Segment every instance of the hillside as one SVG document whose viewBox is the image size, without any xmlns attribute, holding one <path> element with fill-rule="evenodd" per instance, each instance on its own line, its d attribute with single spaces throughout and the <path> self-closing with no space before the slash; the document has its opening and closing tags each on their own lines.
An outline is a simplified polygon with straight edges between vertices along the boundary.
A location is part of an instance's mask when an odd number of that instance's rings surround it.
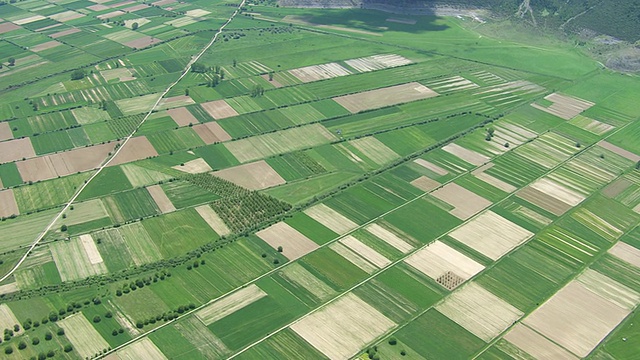
<svg viewBox="0 0 640 360">
<path fill-rule="evenodd" d="M 405 9 L 428 11 L 444 6 L 467 8 L 484 8 L 492 10 L 495 15 L 519 17 L 536 26 L 551 30 L 562 30 L 573 33 L 579 33 L 586 29 L 600 34 L 604 34 L 633 43 L 640 39 L 640 0 L 622 2 L 610 0 L 484 0 L 477 1 L 471 0 L 448 0 L 444 1 L 420 0 L 318 0 L 314 1 L 280 0 L 279 5 L 284 6 L 327 7 L 357 7 L 393 10 L 400 12 Z"/>
</svg>

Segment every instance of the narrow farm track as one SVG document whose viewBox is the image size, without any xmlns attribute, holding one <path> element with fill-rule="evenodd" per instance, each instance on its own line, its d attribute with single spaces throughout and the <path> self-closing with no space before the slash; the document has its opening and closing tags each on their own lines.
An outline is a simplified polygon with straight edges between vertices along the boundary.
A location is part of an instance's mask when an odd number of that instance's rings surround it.
<svg viewBox="0 0 640 360">
<path fill-rule="evenodd" d="M 0 278 L 0 282 L 4 281 L 15 273 L 25 261 L 29 255 L 62 216 L 70 207 L 82 192 L 113 160 L 133 137 L 138 130 L 147 120 L 153 112 L 158 106 L 161 101 L 171 90 L 175 86 L 187 75 L 190 69 L 191 65 L 200 59 L 208 49 L 212 46 L 224 29 L 240 11 L 247 0 L 243 0 L 227 20 L 218 30 L 210 41 L 198 54 L 193 56 L 182 72 L 180 76 L 163 91 L 154 104 L 151 109 L 147 112 L 142 120 L 136 127 L 121 143 L 111 156 L 107 158 L 104 162 L 95 172 L 75 193 L 64 206 L 61 210 L 43 230 L 39 234 L 31 244 L 28 249 L 11 270 Z"/>
<path fill-rule="evenodd" d="M 430 245 L 431 242 L 408 253 L 401 258 L 391 263 L 330 300 L 300 317 L 281 327 L 260 339 L 245 347 L 228 357 L 229 360 L 234 358 L 305 318 L 323 309 L 350 293 L 357 288 L 367 283 L 385 271 L 389 269 Z M 409 201 L 379 216 L 349 232 L 324 245 L 326 246 L 358 230 L 409 204 L 430 194 L 434 189 Z M 412 322 L 412 321 L 433 308 L 449 296 L 455 292 L 452 292 L 437 303 L 418 313 L 402 324 L 381 335 L 368 345 L 374 344 L 385 337 L 396 332 Z M 445 236 L 449 233 L 467 224 L 488 211 L 515 195 L 515 191 L 503 199 L 493 204 L 454 228 L 448 231 L 434 240 L 435 241 Z M 531 181 L 533 183 L 543 178 L 590 149 L 597 146 L 597 142 L 584 148 L 566 160 L 561 162 L 537 178 Z M 481 272 L 475 276 L 464 282 L 469 283 L 480 274 L 494 266 L 499 262 L 496 261 Z M 629 125 L 628 124 L 607 135 L 603 140 L 609 138 Z M 455 178 L 439 186 L 438 189 L 468 173 L 464 172 Z M 509 251 L 510 253 L 526 245 L 530 239 Z M 571 213 L 571 211 L 556 219 L 550 226 L 556 223 L 561 219 Z M 581 271 L 569 279 L 567 283 L 579 276 Z M 597 193 L 597 190 L 583 201 L 587 200 Z M 604 254 L 600 254 L 589 263 L 590 264 Z M 640 226 L 639 223 L 625 233 L 632 231 L 635 227 Z M 508 327 L 501 335 L 507 331 L 512 327 Z M 482 349 L 483 353 L 489 346 Z M 520 318 L 514 325 L 520 322 Z M 616 179 L 623 175 L 621 173 Z M 532 141 L 545 133 L 531 140 Z M 493 161 L 493 158 L 486 163 Z M 507 252 L 502 258 L 508 255 Z M 261 278 L 269 274 L 264 274 Z M 587 263 L 584 268 L 588 267 Z"/>
</svg>

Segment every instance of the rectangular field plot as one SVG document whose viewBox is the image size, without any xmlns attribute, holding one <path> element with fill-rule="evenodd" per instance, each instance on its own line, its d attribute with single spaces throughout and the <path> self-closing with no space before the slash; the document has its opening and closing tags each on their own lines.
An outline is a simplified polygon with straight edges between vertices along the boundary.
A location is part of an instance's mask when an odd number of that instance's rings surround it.
<svg viewBox="0 0 640 360">
<path fill-rule="evenodd" d="M 17 203 L 12 189 L 0 191 L 0 217 L 4 218 L 13 215 L 19 215 L 20 211 Z"/>
<path fill-rule="evenodd" d="M 337 97 L 333 99 L 352 113 L 357 113 L 361 111 L 380 108 L 384 107 L 438 96 L 438 94 L 425 86 L 415 82 L 399 85 L 348 95 Z"/>
<path fill-rule="evenodd" d="M 264 291 L 254 284 L 253 284 L 219 300 L 197 312 L 196 315 L 205 325 L 211 324 L 225 317 L 268 295 Z"/>
<path fill-rule="evenodd" d="M 382 240 L 397 250 L 405 254 L 414 249 L 413 245 L 403 239 L 395 233 L 380 225 L 375 223 L 366 227 L 365 230 L 376 237 Z"/>
<path fill-rule="evenodd" d="M 0 163 L 4 163 L 11 162 L 25 158 L 30 158 L 36 156 L 35 151 L 29 137 L 22 139 L 18 139 L 0 142 Z"/>
<path fill-rule="evenodd" d="M 321 224 L 338 234 L 343 234 L 355 229 L 358 225 L 341 214 L 327 206 L 323 204 L 318 204 L 304 211 L 304 213 Z"/>
<path fill-rule="evenodd" d="M 82 313 L 76 313 L 56 323 L 65 330 L 65 335 L 82 358 L 89 358 L 105 349 L 109 348 L 109 344 L 104 339 L 95 329 Z"/>
<path fill-rule="evenodd" d="M 228 117 L 237 116 L 238 112 L 231 107 L 226 101 L 222 100 L 218 100 L 200 104 L 201 107 L 212 117 L 217 120 L 223 119 Z"/>
<path fill-rule="evenodd" d="M 154 185 L 146 188 L 156 204 L 161 213 L 166 213 L 171 212 L 176 210 L 175 206 L 171 202 L 163 190 L 159 185 Z"/>
<path fill-rule="evenodd" d="M 523 351 L 537 359 L 578 360 L 578 358 L 569 352 L 528 327 L 522 324 L 518 324 L 504 336 L 505 340 L 514 345 L 519 349 Z"/>
<path fill-rule="evenodd" d="M 360 348 L 396 325 L 396 324 L 362 300 L 353 294 L 347 294 L 335 302 L 295 323 L 290 328 L 330 359 L 340 359 L 349 358 L 357 353 Z"/>
<path fill-rule="evenodd" d="M 490 160 L 489 158 L 483 155 L 473 151 L 465 148 L 454 143 L 451 143 L 441 148 L 445 151 L 457 157 L 466 162 L 474 165 L 479 166 Z"/>
<path fill-rule="evenodd" d="M 292 263 L 284 268 L 278 275 L 285 279 L 297 288 L 300 288 L 305 290 L 314 296 L 318 301 L 323 302 L 330 299 L 338 293 L 328 285 L 298 263 Z"/>
<path fill-rule="evenodd" d="M 176 324 L 175 329 L 191 344 L 190 348 L 192 351 L 196 349 L 201 353 L 204 359 L 213 359 L 224 358 L 230 351 L 220 339 L 218 338 L 195 316 L 187 319 Z M 173 339 L 169 342 L 173 343 Z"/>
<path fill-rule="evenodd" d="M 640 250 L 626 243 L 622 242 L 618 242 L 608 251 L 610 254 L 630 264 L 640 268 Z"/>
<path fill-rule="evenodd" d="M 223 145 L 242 163 L 275 155 L 281 153 L 289 152 L 328 143 L 337 138 L 319 123 L 306 126 L 279 131 L 275 133 L 266 134 L 226 143 Z"/>
<path fill-rule="evenodd" d="M 345 63 L 358 72 L 368 72 L 407 65 L 412 63 L 412 61 L 402 56 L 395 54 L 383 54 L 379 55 L 375 55 L 361 58 L 346 60 Z"/>
<path fill-rule="evenodd" d="M 475 283 L 470 283 L 451 295 L 442 303 L 436 307 L 438 311 L 486 342 L 489 342 L 510 326 L 524 314 L 522 312 L 490 292 Z"/>
<path fill-rule="evenodd" d="M 50 245 L 52 255 L 63 281 L 82 279 L 89 276 L 108 272 L 105 264 L 101 261 L 102 259 L 94 243 L 92 247 L 88 242 L 93 243 L 93 239 L 90 240 L 84 236 L 75 238 L 67 242 L 57 242 Z"/>
<path fill-rule="evenodd" d="M 224 179 L 250 190 L 260 190 L 287 183 L 268 163 L 263 160 L 214 172 L 213 175 Z"/>
<path fill-rule="evenodd" d="M 13 329 L 15 324 L 21 324 L 7 304 L 0 304 L 0 326 L 4 329 Z M 16 335 L 21 333 L 21 331 L 15 333 Z"/>
<path fill-rule="evenodd" d="M 357 254 L 376 267 L 381 268 L 385 267 L 391 263 L 391 261 L 379 253 L 375 250 L 354 237 L 352 236 L 346 236 L 338 242 L 345 246 Z"/>
<path fill-rule="evenodd" d="M 621 307 L 607 298 L 602 297 L 599 288 L 595 292 L 580 281 L 573 281 L 559 291 L 550 299 L 525 319 L 524 324 L 580 357 L 585 357 L 630 313 L 629 309 Z M 608 286 L 615 288 L 618 292 L 627 288 L 611 279 L 607 279 Z M 634 293 L 636 302 L 638 294 Z"/>
<path fill-rule="evenodd" d="M 550 106 L 546 107 L 533 103 L 531 106 L 566 120 L 569 120 L 584 111 L 595 105 L 594 103 L 582 99 L 576 98 L 570 96 L 554 93 L 544 97 L 544 99 L 553 103 Z"/>
<path fill-rule="evenodd" d="M 465 281 L 482 271 L 485 267 L 479 263 L 445 244 L 439 241 L 435 241 L 434 243 L 408 257 L 405 262 L 426 275 L 441 285 L 449 290 L 454 289 Z"/>
<path fill-rule="evenodd" d="M 400 157 L 400 156 L 377 139 L 373 137 L 366 137 L 351 141 L 349 143 L 366 156 L 377 164 L 380 165 L 390 162 Z"/>
<path fill-rule="evenodd" d="M 567 160 L 581 149 L 576 147 L 576 142 L 553 132 L 547 132 L 534 140 L 515 149 L 514 152 L 530 161 L 540 165 L 545 168 L 550 169 Z"/>
<path fill-rule="evenodd" d="M 325 359 L 327 358 L 289 328 L 279 332 L 273 336 L 254 346 L 244 353 L 238 356 L 238 359 L 246 360 L 257 359 L 303 359 L 307 360 L 318 359 Z"/>
<path fill-rule="evenodd" d="M 350 75 L 351 72 L 337 63 L 329 63 L 327 64 L 315 65 L 306 67 L 289 70 L 289 73 L 304 83 L 333 78 L 336 77 Z"/>
<path fill-rule="evenodd" d="M 255 234 L 275 249 L 282 247 L 282 254 L 290 260 L 296 259 L 318 248 L 318 245 L 296 230 L 284 222 L 279 222 Z"/>
<path fill-rule="evenodd" d="M 208 205 L 204 205 L 194 208 L 198 213 L 205 221 L 218 235 L 222 236 L 227 235 L 231 233 L 231 231 L 217 213 Z"/>
<path fill-rule="evenodd" d="M 486 256 L 494 260 L 498 259 L 508 252 L 535 234 L 498 215 L 493 212 L 489 211 L 482 214 L 468 223 L 451 232 L 449 236 L 474 249 Z"/>
<path fill-rule="evenodd" d="M 121 350 L 119 350 L 116 354 L 120 360 L 129 360 L 146 359 L 163 360 L 167 358 L 149 338 L 143 338 L 143 339 L 132 344 L 127 346 Z"/>
<path fill-rule="evenodd" d="M 571 206 L 575 206 L 582 202 L 585 198 L 585 196 L 573 190 L 566 187 L 559 183 L 548 178 L 543 178 L 530 185 L 530 187 L 554 198 L 567 204 Z"/>
<path fill-rule="evenodd" d="M 454 183 L 450 183 L 430 194 L 430 195 L 449 204 L 455 208 L 450 213 L 462 220 L 468 219 L 492 204 L 490 201 L 468 190 L 461 186 Z"/>
</svg>

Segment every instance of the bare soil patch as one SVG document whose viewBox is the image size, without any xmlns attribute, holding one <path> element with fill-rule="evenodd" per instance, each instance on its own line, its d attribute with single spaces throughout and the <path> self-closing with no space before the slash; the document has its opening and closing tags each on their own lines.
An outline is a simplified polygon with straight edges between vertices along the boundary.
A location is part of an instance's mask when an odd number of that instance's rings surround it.
<svg viewBox="0 0 640 360">
<path fill-rule="evenodd" d="M 432 192 L 431 195 L 438 199 L 443 201 L 455 207 L 450 213 L 455 216 L 463 220 L 468 219 L 492 204 L 491 202 L 459 185 L 454 183 L 449 183 L 443 187 Z"/>
<path fill-rule="evenodd" d="M 217 234 L 221 236 L 230 234 L 231 232 L 230 230 L 224 222 L 214 210 L 208 205 L 203 205 L 195 208 L 198 213 Z"/>
<path fill-rule="evenodd" d="M 167 110 L 168 115 L 175 121 L 178 126 L 187 126 L 191 124 L 195 125 L 199 123 L 198 119 L 193 116 L 190 111 L 183 107 L 179 107 L 181 108 L 176 108 Z"/>
<path fill-rule="evenodd" d="M 0 141 L 3 141 L 13 139 L 13 136 L 11 128 L 8 122 L 0 122 Z"/>
<path fill-rule="evenodd" d="M 481 173 L 475 176 L 477 178 L 488 184 L 493 186 L 501 190 L 509 193 L 513 192 L 517 190 L 517 187 L 514 186 L 490 175 L 486 173 Z"/>
<path fill-rule="evenodd" d="M 196 316 L 206 325 L 210 325 L 212 323 L 225 317 L 268 295 L 255 284 L 251 284 L 215 302 L 196 312 Z"/>
<path fill-rule="evenodd" d="M 0 217 L 8 217 L 12 215 L 19 215 L 20 213 L 19 209 L 16 202 L 13 192 L 13 190 L 9 189 L 7 190 L 0 191 Z"/>
<path fill-rule="evenodd" d="M 485 267 L 479 263 L 447 245 L 439 241 L 436 241 L 415 253 L 405 260 L 405 262 L 432 279 L 437 281 L 446 288 L 451 290 L 458 286 L 461 282 L 464 282 L 483 270 Z M 445 282 L 447 274 L 453 274 L 463 281 Z M 442 278 L 442 281 L 437 280 Z"/>
<path fill-rule="evenodd" d="M 359 72 L 366 72 L 401 66 L 411 64 L 413 61 L 396 54 L 380 54 L 367 57 L 346 60 L 345 63 Z"/>
<path fill-rule="evenodd" d="M 60 42 L 53 40 L 51 41 L 39 44 L 30 48 L 30 50 L 37 53 L 38 52 L 46 50 L 57 47 L 57 46 L 62 45 Z"/>
<path fill-rule="evenodd" d="M 13 282 L 4 285 L 0 285 L 0 295 L 8 294 L 11 293 L 16 292 L 20 290 L 18 286 L 17 282 Z"/>
<path fill-rule="evenodd" d="M 491 159 L 483 155 L 471 150 L 465 148 L 454 143 L 451 143 L 441 148 L 445 151 L 463 160 L 464 161 L 477 166 L 482 165 Z"/>
<path fill-rule="evenodd" d="M 607 252 L 622 260 L 639 268 L 640 268 L 640 250 L 626 243 L 622 242 L 618 242 Z"/>
<path fill-rule="evenodd" d="M 534 103 L 530 105 L 535 108 L 541 110 L 566 120 L 569 120 L 596 104 L 582 99 L 556 93 L 554 93 L 545 97 L 546 100 L 553 102 L 552 106 L 546 107 Z"/>
<path fill-rule="evenodd" d="M 237 185 L 244 187 L 251 190 L 260 190 L 287 183 L 266 161 L 262 160 L 257 162 L 242 165 L 218 171 L 212 173 L 213 175 L 232 182 Z"/>
<path fill-rule="evenodd" d="M 137 5 L 136 5 L 122 9 L 123 11 L 128 12 L 134 12 L 136 11 L 145 9 L 149 7 L 148 5 L 144 4 L 139 4 Z"/>
<path fill-rule="evenodd" d="M 417 159 L 413 161 L 419 165 L 437 174 L 438 175 L 443 176 L 448 174 L 448 171 L 430 162 L 423 159 Z"/>
<path fill-rule="evenodd" d="M 535 234 L 498 215 L 491 211 L 487 211 L 476 218 L 448 234 L 453 238 L 492 259 L 496 260 Z"/>
<path fill-rule="evenodd" d="M 435 307 L 438 311 L 486 342 L 491 341 L 515 322 L 524 314 L 521 311 L 475 283 L 471 282 L 452 294 L 443 302 Z"/>
<path fill-rule="evenodd" d="M 91 235 L 92 234 L 85 234 L 80 236 L 80 240 L 89 260 L 90 264 L 98 264 L 103 262 L 103 260 Z"/>
<path fill-rule="evenodd" d="M 631 311 L 622 308 L 594 293 L 578 281 L 573 281 L 566 286 L 524 320 L 526 325 L 580 357 L 586 357 Z"/>
<path fill-rule="evenodd" d="M 380 239 L 384 241 L 388 244 L 405 254 L 411 251 L 414 247 L 409 243 L 404 240 L 393 232 L 379 225 L 374 223 L 366 227 L 365 230 Z"/>
<path fill-rule="evenodd" d="M 86 8 L 92 11 L 96 11 L 97 12 L 109 9 L 109 7 L 101 4 L 95 4 L 97 5 L 93 5 L 86 7 Z"/>
<path fill-rule="evenodd" d="M 554 214 L 555 215 L 559 216 L 567 212 L 572 206 L 561 201 L 538 190 L 531 187 L 526 187 L 519 191 L 516 195 L 521 198 L 533 204 Z"/>
<path fill-rule="evenodd" d="M 71 21 L 72 20 L 84 17 L 86 15 L 70 10 L 62 12 L 47 16 L 51 19 L 61 22 Z"/>
<path fill-rule="evenodd" d="M 318 245 L 289 225 L 283 222 L 279 222 L 267 228 L 256 233 L 256 235 L 266 242 L 275 249 L 282 247 L 282 254 L 290 260 L 293 260 L 303 256 L 319 247 Z"/>
<path fill-rule="evenodd" d="M 201 173 L 212 171 L 212 169 L 206 161 L 202 158 L 198 158 L 185 163 L 182 165 L 178 165 L 171 168 L 184 172 L 192 174 L 196 174 Z"/>
<path fill-rule="evenodd" d="M 601 141 L 597 144 L 601 147 L 611 151 L 619 155 L 632 161 L 636 162 L 640 161 L 640 155 L 638 155 L 634 153 L 614 145 L 606 141 Z"/>
<path fill-rule="evenodd" d="M 18 29 L 22 28 L 21 27 L 10 22 L 7 22 L 0 24 L 0 34 L 2 34 Z"/>
<path fill-rule="evenodd" d="M 215 143 L 220 142 L 231 140 L 231 136 L 216 122 L 210 122 L 193 126 L 193 129 L 197 134 L 207 145 Z"/>
<path fill-rule="evenodd" d="M 0 142 L 0 163 L 4 163 L 11 162 L 25 158 L 30 158 L 36 156 L 35 152 L 32 145 L 30 138 L 24 138 L 22 139 L 18 139 Z"/>
<path fill-rule="evenodd" d="M 141 360 L 139 359 L 159 360 L 168 359 L 153 342 L 148 338 L 143 338 L 143 339 L 125 347 L 117 352 L 117 354 L 120 360 Z"/>
<path fill-rule="evenodd" d="M 146 188 L 162 213 L 166 213 L 175 211 L 176 209 L 161 187 L 158 185 L 154 185 Z"/>
<path fill-rule="evenodd" d="M 523 351 L 537 359 L 571 360 L 578 360 L 578 358 L 566 350 L 552 342 L 523 324 L 518 324 L 504 336 L 505 340 L 514 345 Z"/>
<path fill-rule="evenodd" d="M 113 160 L 108 166 L 114 166 L 143 159 L 159 155 L 145 136 L 141 136 L 139 137 L 131 138 L 130 141 L 125 144 L 124 147 Z"/>
<path fill-rule="evenodd" d="M 126 14 L 124 12 L 120 10 L 118 10 L 103 14 L 99 15 L 96 17 L 102 20 L 108 19 L 119 16 Z"/>
<path fill-rule="evenodd" d="M 399 155 L 380 141 L 372 136 L 362 138 L 350 141 L 349 143 L 377 164 L 382 165 L 390 162 L 400 157 Z"/>
<path fill-rule="evenodd" d="M 614 198 L 620 194 L 633 184 L 633 182 L 626 178 L 621 178 L 608 185 L 602 190 L 602 194 L 610 198 Z"/>
<path fill-rule="evenodd" d="M 352 113 L 357 113 L 361 111 L 380 108 L 393 105 L 419 100 L 425 99 L 437 96 L 438 94 L 420 83 L 414 82 L 358 93 L 332 98 L 334 100 Z"/>
<path fill-rule="evenodd" d="M 349 293 L 329 305 L 293 324 L 290 328 L 330 359 L 345 359 L 355 355 L 365 345 L 392 328 L 396 324 L 378 311 L 355 295 Z"/>
<path fill-rule="evenodd" d="M 70 29 L 59 32 L 50 35 L 48 36 L 54 39 L 68 35 L 70 35 L 81 31 L 81 30 L 77 28 L 74 28 Z"/>
<path fill-rule="evenodd" d="M 319 204 L 305 210 L 304 213 L 328 228 L 338 234 L 343 234 L 351 230 L 355 229 L 358 225 L 354 222 L 324 204 Z"/>
<path fill-rule="evenodd" d="M 238 115 L 237 111 L 232 108 L 228 103 L 223 100 L 217 100 L 200 104 L 201 107 L 210 115 L 217 120 L 226 118 L 236 116 Z"/>
<path fill-rule="evenodd" d="M 147 47 L 157 43 L 161 43 L 163 41 L 162 40 L 149 36 L 144 36 L 144 37 L 134 40 L 123 43 L 123 45 L 130 47 L 134 49 L 139 49 Z"/>
</svg>

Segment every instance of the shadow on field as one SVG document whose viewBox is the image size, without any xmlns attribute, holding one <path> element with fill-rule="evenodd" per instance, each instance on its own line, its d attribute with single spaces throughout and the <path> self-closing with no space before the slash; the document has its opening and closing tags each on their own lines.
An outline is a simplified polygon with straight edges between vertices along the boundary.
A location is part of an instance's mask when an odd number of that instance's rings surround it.
<svg viewBox="0 0 640 360">
<path fill-rule="evenodd" d="M 435 21 L 441 18 L 431 15 L 427 15 L 415 16 L 395 14 L 373 10 L 352 9 L 334 10 L 329 10 L 323 9 L 323 12 L 313 11 L 299 15 L 299 17 L 310 23 L 317 25 L 322 25 L 346 27 L 354 29 L 377 33 L 382 33 L 386 31 L 392 31 L 414 33 L 412 34 L 447 30 L 449 26 Z"/>
</svg>

